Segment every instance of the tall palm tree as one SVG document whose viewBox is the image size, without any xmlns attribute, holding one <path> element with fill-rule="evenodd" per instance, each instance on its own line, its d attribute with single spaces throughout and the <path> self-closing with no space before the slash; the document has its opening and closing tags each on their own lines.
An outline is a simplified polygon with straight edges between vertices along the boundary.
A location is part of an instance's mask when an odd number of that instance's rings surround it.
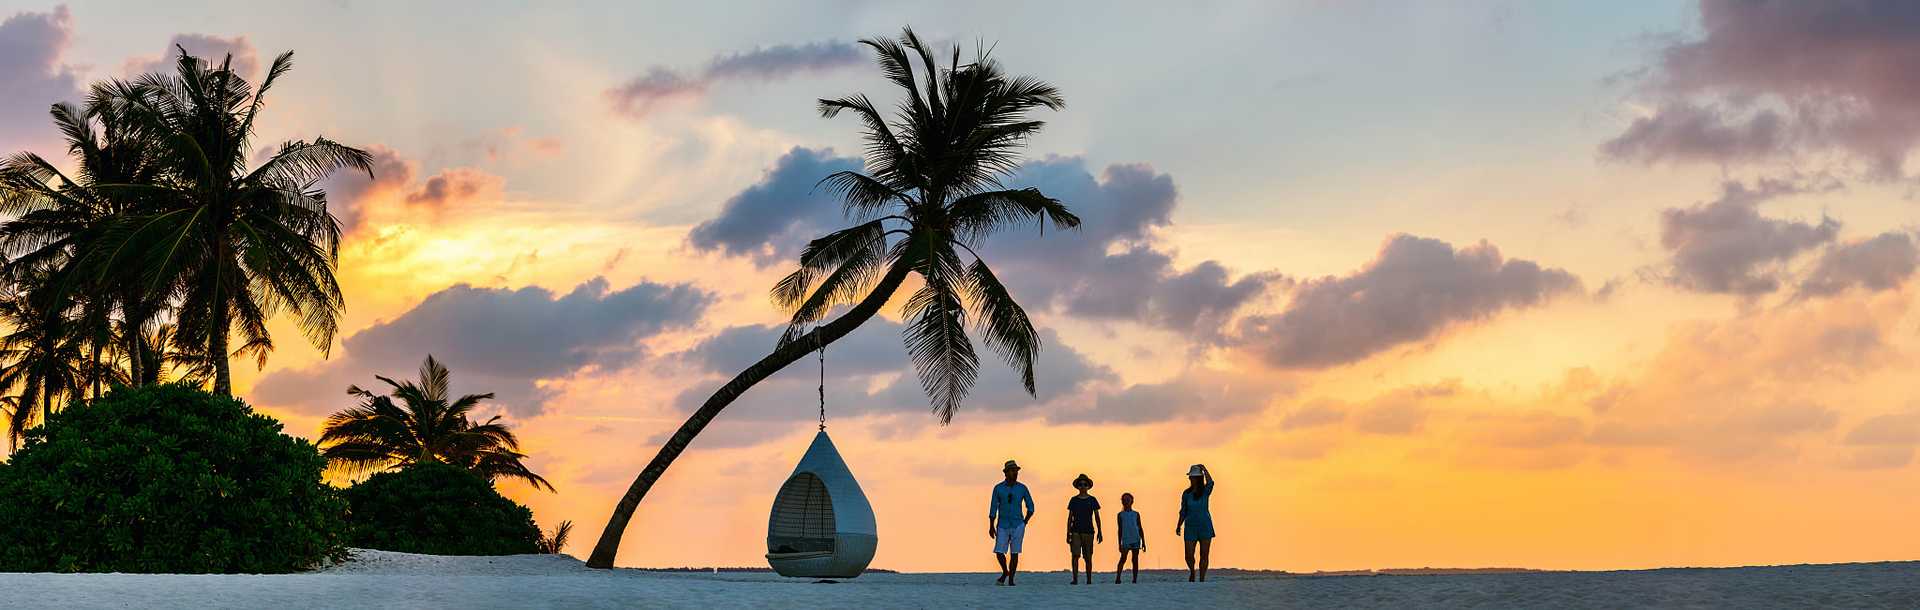
<svg viewBox="0 0 1920 610">
<path fill-rule="evenodd" d="M 376 378 L 392 387 L 390 396 L 377 395 L 353 385 L 347 392 L 364 400 L 360 405 L 333 414 L 326 421 L 320 441 L 325 456 L 333 464 L 352 472 L 387 469 L 425 461 L 438 461 L 463 467 L 491 482 L 501 477 L 520 480 L 552 492 L 553 486 L 523 465 L 516 438 L 498 416 L 477 424 L 467 416 L 481 402 L 493 398 L 493 393 L 466 395 L 450 400 L 450 371 L 429 355 L 419 370 L 420 380 L 397 382 L 381 375 Z"/>
<path fill-rule="evenodd" d="M 95 396 L 112 374 L 112 355 L 139 353 L 140 329 L 159 312 L 164 295 L 142 293 L 131 282 L 115 282 L 99 269 L 99 240 L 115 218 L 137 211 L 140 201 L 117 190 L 119 186 L 152 184 L 160 179 L 160 168 L 147 153 L 148 145 L 114 112 L 113 87 L 103 83 L 95 85 L 84 108 L 62 103 L 51 107 L 52 120 L 65 137 L 75 168 L 71 177 L 31 151 L 19 153 L 0 161 L 0 210 L 15 217 L 0 225 L 0 251 L 9 257 L 0 270 L 6 281 L 17 285 L 30 279 L 44 283 L 35 287 L 53 309 L 77 309 L 76 321 L 65 329 L 84 334 L 91 363 L 87 383 Z M 143 380 L 140 360 L 129 357 L 130 379 Z"/>
<path fill-rule="evenodd" d="M 253 355 L 262 366 L 273 346 L 266 322 L 283 310 L 291 312 L 310 341 L 324 353 L 329 352 L 344 299 L 334 275 L 341 229 L 316 182 L 343 167 L 372 174 L 370 154 L 323 138 L 283 143 L 268 159 L 249 170 L 255 124 L 271 86 L 292 67 L 292 52 L 276 57 L 257 89 L 231 69 L 231 57 L 214 67 L 182 50 L 174 75 L 152 74 L 112 85 L 116 111 L 149 147 L 148 152 L 163 170 L 164 179 L 153 185 L 125 185 L 114 190 L 145 201 L 146 209 L 115 224 L 99 262 L 179 301 L 174 320 L 181 345 L 214 357 L 213 390 L 231 394 L 230 355 Z M 236 330 L 242 335 L 241 348 L 235 349 L 229 335 Z"/>
<path fill-rule="evenodd" d="M 860 41 L 873 50 L 886 77 L 906 93 L 891 122 L 863 94 L 819 102 L 819 112 L 828 119 L 848 111 L 862 120 L 866 145 L 865 172 L 845 171 L 827 176 L 821 183 L 844 198 L 846 213 L 861 223 L 811 241 L 800 256 L 798 269 L 775 285 L 771 300 L 792 314 L 790 326 L 772 352 L 723 385 L 670 437 L 621 498 L 587 563 L 594 568 L 612 568 L 622 534 L 639 502 L 690 442 L 729 404 L 756 383 L 807 354 L 838 340 L 875 315 L 911 275 L 921 282 L 903 306 L 905 346 L 938 421 L 948 423 L 977 379 L 978 359 L 967 332 L 969 317 L 989 348 L 1019 370 L 1026 390 L 1034 393 L 1033 361 L 1041 341 L 1029 318 L 973 247 L 998 230 L 1027 222 L 1073 229 L 1080 221 L 1062 203 L 1030 188 L 1008 189 L 999 182 L 1019 166 L 1019 149 L 1044 123 L 1027 117 L 1035 108 L 1061 109 L 1065 102 L 1053 86 L 1028 76 L 1008 76 L 983 50 L 968 64 L 960 64 L 960 50 L 956 45 L 946 66 L 939 65 L 932 49 L 907 28 L 900 39 L 869 39 Z M 852 305 L 830 323 L 818 324 L 835 306 Z M 917 55 L 924 80 L 916 72 L 912 55 Z"/>
</svg>

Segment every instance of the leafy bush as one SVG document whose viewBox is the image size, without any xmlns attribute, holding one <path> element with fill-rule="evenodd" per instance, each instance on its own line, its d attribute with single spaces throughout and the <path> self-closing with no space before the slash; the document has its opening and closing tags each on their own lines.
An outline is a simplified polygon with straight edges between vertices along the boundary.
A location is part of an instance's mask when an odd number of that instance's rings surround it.
<svg viewBox="0 0 1920 610">
<path fill-rule="evenodd" d="M 320 478 L 326 463 L 312 444 L 283 434 L 280 422 L 254 412 L 243 402 L 178 384 L 119 389 L 92 403 L 75 405 L 53 415 L 41 426 L 26 432 L 24 445 L 0 471 L 0 571 L 227 573 L 280 573 L 304 569 L 341 556 L 345 527 L 343 501 Z"/>
<path fill-rule="evenodd" d="M 459 467 L 437 462 L 420 462 L 397 470 L 377 474 L 343 491 L 349 505 L 350 541 L 351 546 L 401 552 L 452 555 L 497 555 L 538 553 L 541 535 L 529 509 L 498 494 L 486 480 Z"/>
</svg>

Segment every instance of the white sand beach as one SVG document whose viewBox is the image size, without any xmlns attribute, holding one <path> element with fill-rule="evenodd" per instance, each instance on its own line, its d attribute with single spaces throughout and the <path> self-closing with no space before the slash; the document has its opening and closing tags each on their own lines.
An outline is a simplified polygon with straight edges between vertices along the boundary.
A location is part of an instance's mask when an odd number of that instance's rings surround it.
<svg viewBox="0 0 1920 610">
<path fill-rule="evenodd" d="M 838 584 L 818 584 L 761 573 L 674 573 L 633 570 L 593 571 L 569 556 L 447 557 L 358 550 L 349 562 L 306 574 L 272 575 L 0 574 L 1 606 L 12 608 L 735 608 L 950 608 L 954 607 L 1215 608 L 1252 607 L 1545 607 L 1568 608 L 1698 607 L 1913 607 L 1920 604 L 1920 562 L 1746 568 L 1423 576 L 1225 576 L 1204 584 L 1188 584 L 1166 573 L 1144 574 L 1139 585 L 1068 586 L 1065 572 L 1031 573 L 1018 588 L 993 587 L 991 574 L 870 574 Z"/>
</svg>

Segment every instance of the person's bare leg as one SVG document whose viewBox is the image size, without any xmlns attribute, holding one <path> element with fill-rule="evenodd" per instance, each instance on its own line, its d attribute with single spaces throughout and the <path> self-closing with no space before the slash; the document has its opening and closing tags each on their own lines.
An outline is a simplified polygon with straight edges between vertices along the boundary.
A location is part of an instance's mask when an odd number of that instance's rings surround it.
<svg viewBox="0 0 1920 610">
<path fill-rule="evenodd" d="M 1120 584 L 1122 581 L 1122 575 L 1124 575 L 1128 551 L 1123 549 L 1120 553 L 1120 557 L 1116 566 L 1116 571 L 1115 584 Z"/>
<path fill-rule="evenodd" d="M 1196 541 L 1185 541 L 1185 557 L 1186 563 L 1189 569 L 1189 582 L 1193 582 L 1196 576 L 1195 569 L 1195 551 Z"/>
<path fill-rule="evenodd" d="M 1002 553 L 996 553 L 996 558 L 1000 567 L 1000 574 L 996 581 L 996 585 L 1005 585 L 1009 577 L 1010 573 L 1008 569 L 1008 560 L 1006 554 Z"/>
<path fill-rule="evenodd" d="M 1019 562 L 1019 553 L 1013 553 L 1009 558 L 1008 562 L 1007 585 L 1014 586 Z"/>
<path fill-rule="evenodd" d="M 1211 538 L 1199 542 L 1200 555 L 1199 564 L 1199 582 L 1205 582 L 1210 556 Z"/>
<path fill-rule="evenodd" d="M 1070 534 L 1068 540 L 1068 570 L 1069 574 L 1073 574 L 1073 581 L 1067 585 L 1079 585 L 1079 541 L 1072 539 Z"/>
<path fill-rule="evenodd" d="M 1085 555 L 1086 584 L 1090 585 L 1094 582 L 1092 577 L 1094 569 L 1094 553 L 1092 548 L 1087 548 Z"/>
<path fill-rule="evenodd" d="M 1131 552 L 1132 568 L 1132 573 L 1131 578 L 1133 583 L 1138 583 L 1139 561 L 1140 550 L 1136 549 Z"/>
</svg>

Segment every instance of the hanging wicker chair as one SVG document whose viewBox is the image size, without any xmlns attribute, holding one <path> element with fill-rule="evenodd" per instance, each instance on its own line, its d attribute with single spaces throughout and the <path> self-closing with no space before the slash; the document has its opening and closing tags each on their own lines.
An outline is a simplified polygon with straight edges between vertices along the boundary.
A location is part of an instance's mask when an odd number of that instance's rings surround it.
<svg viewBox="0 0 1920 610">
<path fill-rule="evenodd" d="M 856 578 L 870 563 L 877 548 L 877 531 L 871 506 L 826 432 L 821 430 L 793 472 L 781 487 L 774 501 L 769 521 L 767 540 L 769 565 L 781 576 L 815 578 Z"/>
</svg>

